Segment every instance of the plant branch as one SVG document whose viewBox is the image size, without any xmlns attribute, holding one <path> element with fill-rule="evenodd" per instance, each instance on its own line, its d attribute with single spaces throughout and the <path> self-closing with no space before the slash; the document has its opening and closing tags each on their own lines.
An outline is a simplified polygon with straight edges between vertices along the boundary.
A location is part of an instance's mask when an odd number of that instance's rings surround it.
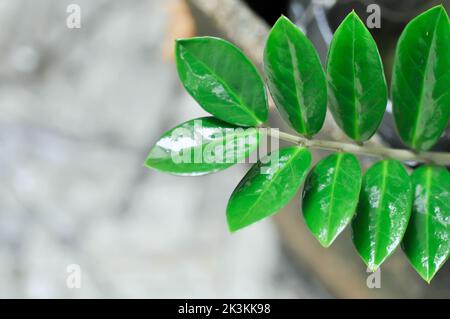
<svg viewBox="0 0 450 319">
<path fill-rule="evenodd" d="M 442 152 L 423 152 L 417 153 L 409 150 L 388 148 L 389 147 L 362 145 L 362 146 L 354 144 L 342 142 L 323 140 L 313 140 L 283 132 L 277 130 L 272 128 L 267 128 L 267 135 L 289 142 L 311 148 L 334 151 L 339 151 L 375 157 L 390 158 L 402 161 L 411 161 L 428 163 L 432 163 L 440 165 L 450 165 L 450 153 Z"/>
</svg>

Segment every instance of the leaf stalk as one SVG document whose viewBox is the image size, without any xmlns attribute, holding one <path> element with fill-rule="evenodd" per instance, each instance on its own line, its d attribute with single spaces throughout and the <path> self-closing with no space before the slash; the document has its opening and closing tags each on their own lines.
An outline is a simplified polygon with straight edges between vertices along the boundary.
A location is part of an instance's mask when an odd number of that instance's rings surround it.
<svg viewBox="0 0 450 319">
<path fill-rule="evenodd" d="M 439 165 L 450 166 L 450 153 L 444 152 L 415 152 L 404 149 L 397 149 L 381 146 L 363 145 L 359 145 L 343 142 L 332 141 L 328 140 L 308 139 L 300 136 L 294 135 L 271 128 L 266 128 L 267 135 L 288 142 L 314 149 L 342 152 L 347 152 L 355 154 L 368 156 L 372 157 L 387 158 L 395 159 L 401 161 L 411 161 L 423 163 L 433 163 Z"/>
</svg>

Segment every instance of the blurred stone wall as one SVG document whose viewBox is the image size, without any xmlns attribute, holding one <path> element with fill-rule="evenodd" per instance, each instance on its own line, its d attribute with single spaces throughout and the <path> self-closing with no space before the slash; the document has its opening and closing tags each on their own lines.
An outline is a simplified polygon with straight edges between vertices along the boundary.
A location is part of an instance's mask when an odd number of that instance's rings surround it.
<svg viewBox="0 0 450 319">
<path fill-rule="evenodd" d="M 269 219 L 232 236 L 227 231 L 225 210 L 227 199 L 247 168 L 241 165 L 220 173 L 198 178 L 181 178 L 147 170 L 142 166 L 148 150 L 162 132 L 185 120 L 205 114 L 180 86 L 173 64 L 162 61 L 161 50 L 167 18 L 162 0 L 73 0 L 1 0 L 0 8 L 0 297 L 35 297 L 39 298 L 104 297 L 180 297 L 315 297 L 326 296 L 321 287 L 303 271 L 293 267 L 281 247 L 274 227 Z M 80 4 L 82 11 L 82 29 L 67 29 L 66 24 L 66 8 L 71 3 Z M 69 289 L 66 284 L 70 263 L 81 266 L 81 289 Z"/>
</svg>

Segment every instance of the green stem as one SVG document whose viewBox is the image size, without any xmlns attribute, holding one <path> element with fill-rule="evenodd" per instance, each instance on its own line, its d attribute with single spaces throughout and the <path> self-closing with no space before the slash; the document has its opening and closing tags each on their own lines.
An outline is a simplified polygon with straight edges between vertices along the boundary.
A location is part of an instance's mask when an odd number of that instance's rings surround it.
<svg viewBox="0 0 450 319">
<path fill-rule="evenodd" d="M 412 161 L 428 163 L 434 163 L 440 165 L 450 165 L 450 153 L 442 152 L 423 152 L 417 153 L 409 150 L 388 148 L 386 147 L 365 145 L 361 146 L 349 143 L 324 140 L 312 140 L 302 137 L 279 131 L 272 128 L 266 128 L 268 136 L 271 136 L 285 141 L 304 146 L 309 148 L 345 152 L 375 157 L 388 158 L 396 159 L 400 161 Z"/>
</svg>

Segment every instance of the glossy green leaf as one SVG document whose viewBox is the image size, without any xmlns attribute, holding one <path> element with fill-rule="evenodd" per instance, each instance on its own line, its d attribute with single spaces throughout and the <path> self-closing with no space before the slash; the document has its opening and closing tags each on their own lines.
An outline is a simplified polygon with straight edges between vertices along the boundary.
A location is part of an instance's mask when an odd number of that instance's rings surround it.
<svg viewBox="0 0 450 319">
<path fill-rule="evenodd" d="M 257 149 L 261 138 L 258 130 L 254 128 L 243 128 L 232 125 L 212 117 L 205 117 L 188 121 L 164 133 L 151 150 L 145 162 L 147 167 L 161 171 L 179 175 L 202 175 L 222 170 L 244 160 L 249 154 Z"/>
<path fill-rule="evenodd" d="M 253 166 L 238 185 L 232 194 L 227 207 L 227 220 L 230 231 L 235 231 L 271 215 L 287 204 L 297 192 L 303 181 L 306 175 L 311 162 L 311 155 L 308 149 L 294 146 L 277 150 Z"/>
<path fill-rule="evenodd" d="M 286 121 L 299 133 L 306 136 L 312 136 L 321 129 L 326 115 L 327 97 L 327 89 L 325 75 L 318 54 L 309 39 L 286 17 L 282 16 L 274 25 L 269 35 L 264 52 L 264 67 L 268 80 L 268 87 L 275 103 L 282 117 Z"/>
<path fill-rule="evenodd" d="M 407 146 L 417 150 L 428 150 L 436 143 L 447 125 L 450 113 L 450 22 L 443 6 L 437 6 L 425 12 L 414 19 L 407 25 L 400 38 L 397 46 L 391 87 L 393 106 L 393 111 L 399 135 Z"/>
<path fill-rule="evenodd" d="M 205 110 L 221 120 L 237 125 L 246 126 L 256 126 L 266 122 L 268 115 L 268 107 L 266 94 L 263 82 L 256 68 L 237 47 L 224 40 L 211 37 L 197 37 L 188 39 L 176 40 L 176 56 L 177 68 L 180 79 L 186 89 L 190 94 Z"/>
<path fill-rule="evenodd" d="M 395 160 L 383 160 L 378 162 L 368 169 L 363 178 L 359 201 L 355 218 L 352 223 L 353 237 L 354 244 L 359 254 L 371 271 L 375 271 L 396 248 L 401 241 L 406 230 L 411 213 L 411 209 L 412 195 L 410 178 L 401 163 Z"/>
<path fill-rule="evenodd" d="M 328 54 L 327 67 L 328 90 L 330 110 L 338 126 L 351 138 L 356 141 L 364 141 L 369 139 L 376 131 L 382 119 L 387 103 L 387 88 L 381 59 L 375 42 L 370 33 L 355 12 L 351 12 L 344 20 L 335 32 Z"/>
<path fill-rule="evenodd" d="M 429 283 L 435 274 L 444 264 L 450 254 L 450 174 L 446 168 L 437 166 L 425 165 L 415 170 L 411 176 L 414 196 L 411 219 L 403 240 L 402 245 L 404 251 L 412 265 L 421 276 Z"/>
<path fill-rule="evenodd" d="M 321 160 L 313 169 L 309 174 L 304 186 L 302 204 L 302 208 L 305 220 L 308 227 L 323 247 L 329 247 L 335 239 L 344 229 L 350 222 L 355 212 L 358 202 L 361 183 L 361 169 L 358 160 L 354 155 L 345 153 L 335 153 Z"/>
</svg>

